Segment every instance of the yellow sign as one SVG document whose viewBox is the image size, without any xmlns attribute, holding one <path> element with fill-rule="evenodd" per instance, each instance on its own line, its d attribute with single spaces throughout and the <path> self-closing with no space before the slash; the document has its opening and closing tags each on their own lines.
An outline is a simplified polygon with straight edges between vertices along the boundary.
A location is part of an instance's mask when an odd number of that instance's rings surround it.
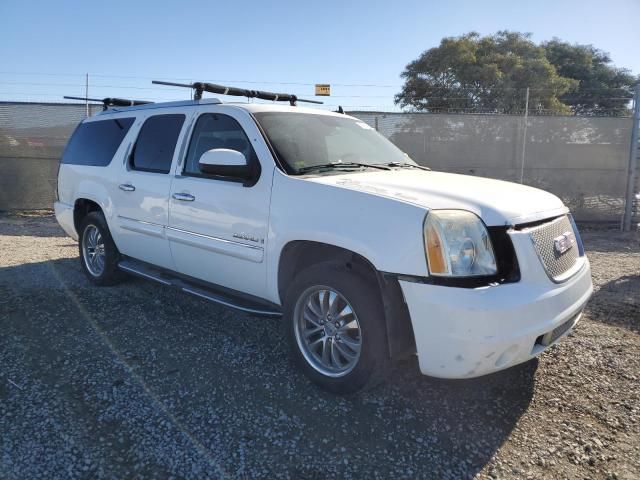
<svg viewBox="0 0 640 480">
<path fill-rule="evenodd" d="M 330 85 L 328 84 L 316 84 L 315 87 L 315 95 L 318 96 L 330 96 Z"/>
</svg>

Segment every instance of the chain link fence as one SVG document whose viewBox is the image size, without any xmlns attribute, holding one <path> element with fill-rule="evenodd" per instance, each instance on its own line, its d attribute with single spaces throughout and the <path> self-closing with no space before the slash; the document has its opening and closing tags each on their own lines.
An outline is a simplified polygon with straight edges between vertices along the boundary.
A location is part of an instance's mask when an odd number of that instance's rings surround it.
<svg viewBox="0 0 640 480">
<path fill-rule="evenodd" d="M 356 111 L 349 113 L 369 124 L 392 141 L 419 163 L 438 170 L 489 177 L 518 182 L 547 190 L 561 197 L 572 210 L 578 220 L 586 222 L 620 222 L 624 213 L 629 167 L 629 157 L 633 120 L 625 117 L 532 116 L 488 114 L 414 113 Z M 66 142 L 76 126 L 87 115 L 86 105 L 8 102 L 0 102 L 0 210 L 51 208 L 54 201 L 58 163 Z M 89 116 L 99 112 L 103 106 L 89 104 Z M 637 224 L 637 209 L 633 209 Z"/>
<path fill-rule="evenodd" d="M 0 102 L 0 210 L 29 209 L 45 209 L 52 208 L 55 197 L 59 161 L 67 141 L 80 121 L 86 117 L 87 108 L 84 104 Z M 88 105 L 89 116 L 102 110 L 102 105 Z"/>
<path fill-rule="evenodd" d="M 631 117 L 528 116 L 480 114 L 349 112 L 379 131 L 419 163 L 437 170 L 488 177 L 521 183 L 549 191 L 561 197 L 579 220 L 593 222 L 620 222 L 624 213 L 632 124 Z"/>
</svg>

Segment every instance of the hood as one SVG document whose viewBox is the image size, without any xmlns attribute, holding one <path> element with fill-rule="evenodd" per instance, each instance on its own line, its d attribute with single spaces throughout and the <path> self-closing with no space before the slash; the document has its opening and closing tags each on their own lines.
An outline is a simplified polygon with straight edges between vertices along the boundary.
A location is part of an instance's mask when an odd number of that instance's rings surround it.
<svg viewBox="0 0 640 480">
<path fill-rule="evenodd" d="M 486 225 L 492 226 L 527 223 L 567 212 L 568 210 L 558 197 L 542 190 L 514 183 L 473 176 L 413 169 L 398 169 L 398 170 L 366 172 L 306 177 L 306 180 L 329 185 L 366 192 L 422 206 L 428 209 L 462 209 L 470 211 L 482 218 Z"/>
</svg>

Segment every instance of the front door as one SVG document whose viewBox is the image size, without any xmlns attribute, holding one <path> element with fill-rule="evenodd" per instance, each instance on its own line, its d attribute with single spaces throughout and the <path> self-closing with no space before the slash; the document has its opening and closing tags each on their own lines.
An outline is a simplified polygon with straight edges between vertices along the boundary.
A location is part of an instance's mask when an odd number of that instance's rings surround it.
<svg viewBox="0 0 640 480">
<path fill-rule="evenodd" d="M 168 221 L 169 194 L 172 178 L 170 174 L 177 144 L 186 119 L 184 113 L 166 113 L 161 114 L 150 114 L 142 120 L 142 125 L 136 140 L 128 152 L 119 171 L 114 198 L 117 228 L 117 243 L 121 253 L 165 268 L 173 269 L 174 265 L 165 231 Z"/>
<path fill-rule="evenodd" d="M 176 168 L 176 175 L 173 180 L 169 202 L 170 213 L 167 234 L 177 271 L 202 280 L 260 297 L 266 296 L 265 285 L 266 278 L 265 255 L 273 166 L 267 147 L 250 115 L 242 110 L 217 107 L 210 107 L 198 116 L 190 139 L 184 160 Z M 215 177 L 202 173 L 198 165 L 200 157 L 204 152 L 217 148 L 227 148 L 243 153 L 249 164 L 259 172 L 258 180 L 248 184 L 233 178 Z"/>
</svg>

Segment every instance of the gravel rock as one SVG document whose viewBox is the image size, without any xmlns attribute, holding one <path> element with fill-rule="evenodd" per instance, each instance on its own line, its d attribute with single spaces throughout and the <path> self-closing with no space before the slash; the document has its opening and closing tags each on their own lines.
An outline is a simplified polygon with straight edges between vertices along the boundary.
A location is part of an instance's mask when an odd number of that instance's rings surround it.
<svg viewBox="0 0 640 480">
<path fill-rule="evenodd" d="M 380 388 L 350 397 L 337 397 L 316 389 L 289 364 L 277 320 L 251 317 L 143 280 L 132 279 L 116 287 L 96 288 L 84 279 L 77 256 L 77 247 L 47 214 L 0 215 L 0 478 L 290 478 L 294 479 L 481 478 L 636 478 L 640 468 L 640 243 L 638 235 L 599 230 L 585 231 L 583 236 L 591 263 L 596 291 L 574 333 L 532 362 L 486 377 L 465 381 L 444 381 L 420 376 L 415 358 L 396 367 L 390 380 Z"/>
</svg>

